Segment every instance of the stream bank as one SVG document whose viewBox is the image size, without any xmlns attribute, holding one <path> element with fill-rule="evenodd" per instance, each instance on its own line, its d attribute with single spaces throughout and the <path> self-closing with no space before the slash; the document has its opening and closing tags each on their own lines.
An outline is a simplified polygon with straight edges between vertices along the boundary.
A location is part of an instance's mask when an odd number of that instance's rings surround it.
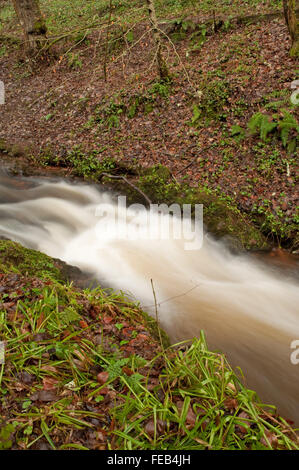
<svg viewBox="0 0 299 470">
<path fill-rule="evenodd" d="M 182 450 L 203 449 L 299 449 L 298 438 L 288 423 L 277 415 L 273 407 L 263 406 L 256 394 L 242 385 L 222 354 L 211 352 L 208 348 L 203 335 L 191 343 L 168 347 L 167 338 L 158 328 L 156 322 L 145 314 L 122 294 L 100 288 L 82 290 L 62 281 L 63 275 L 56 261 L 40 253 L 25 248 L 4 239 L 0 243 L 0 276 L 1 320 L 0 339 L 6 343 L 5 362 L 1 367 L 0 449 L 37 449 L 41 450 L 60 449 L 165 449 Z M 12 261 L 11 251 L 20 255 L 22 263 Z"/>
<path fill-rule="evenodd" d="M 216 237 L 226 241 L 233 250 L 269 251 L 278 244 L 292 251 L 296 251 L 298 243 L 298 235 L 293 239 L 287 238 L 284 242 L 278 240 L 269 233 L 263 231 L 254 218 L 239 209 L 232 199 L 226 197 L 204 187 L 192 187 L 185 183 L 179 183 L 168 168 L 162 165 L 158 165 L 148 168 L 144 168 L 139 165 L 129 166 L 120 162 L 112 161 L 103 166 L 98 160 L 86 155 L 78 155 L 75 159 L 63 161 L 51 154 L 45 158 L 32 156 L 30 148 L 10 145 L 2 140 L 2 152 L 0 156 L 2 163 L 10 174 L 22 176 L 28 176 L 62 178 L 70 179 L 74 181 L 84 181 L 94 184 L 98 183 L 117 194 L 126 195 L 129 205 L 136 202 L 148 205 L 149 201 L 154 204 L 191 204 L 193 208 L 195 204 L 203 204 L 204 211 L 203 215 L 206 229 Z M 259 224 L 263 224 L 262 218 Z M 143 193 L 147 196 L 146 200 Z"/>
</svg>

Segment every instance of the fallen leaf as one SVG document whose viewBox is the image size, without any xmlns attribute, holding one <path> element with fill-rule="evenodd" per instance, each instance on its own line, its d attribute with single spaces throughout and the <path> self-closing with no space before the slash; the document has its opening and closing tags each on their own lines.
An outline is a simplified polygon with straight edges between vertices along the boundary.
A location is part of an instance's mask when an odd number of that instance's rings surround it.
<svg viewBox="0 0 299 470">
<path fill-rule="evenodd" d="M 97 381 L 102 385 L 106 383 L 109 377 L 109 372 L 105 371 L 101 372 L 97 375 Z"/>
<path fill-rule="evenodd" d="M 54 390 L 57 386 L 59 382 L 57 379 L 48 377 L 44 377 L 43 380 L 43 389 L 46 390 Z"/>
<path fill-rule="evenodd" d="M 156 427 L 153 419 L 150 419 L 145 426 L 145 430 L 147 434 L 151 437 L 154 437 L 155 433 L 155 428 L 156 430 L 156 435 L 158 436 L 162 434 L 167 428 L 167 422 L 163 420 L 159 419 L 156 420 Z"/>
<path fill-rule="evenodd" d="M 132 374 L 134 373 L 129 367 L 125 366 L 122 368 L 122 372 L 128 376 L 134 375 Z"/>
<path fill-rule="evenodd" d="M 264 437 L 262 437 L 260 441 L 264 446 L 269 447 L 269 446 L 274 448 L 275 449 L 277 448 L 278 444 L 278 439 L 276 435 L 270 431 L 266 429 L 265 432 Z"/>
<path fill-rule="evenodd" d="M 236 399 L 234 398 L 229 398 L 225 400 L 224 403 L 225 408 L 231 411 L 232 410 L 234 410 L 238 408 L 238 403 Z"/>
<path fill-rule="evenodd" d="M 33 401 L 41 401 L 43 402 L 56 401 L 58 400 L 58 396 L 52 391 L 44 390 L 40 390 L 32 395 L 30 398 Z"/>
</svg>

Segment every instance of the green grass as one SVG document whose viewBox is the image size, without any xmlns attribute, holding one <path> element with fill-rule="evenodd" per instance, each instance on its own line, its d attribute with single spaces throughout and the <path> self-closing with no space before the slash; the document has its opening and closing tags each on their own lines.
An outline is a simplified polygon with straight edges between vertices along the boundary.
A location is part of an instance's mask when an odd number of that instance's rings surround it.
<svg viewBox="0 0 299 470">
<path fill-rule="evenodd" d="M 103 327 L 99 319 L 107 312 L 113 315 L 116 311 L 115 323 L 120 330 L 124 326 L 129 313 L 134 319 L 131 324 L 137 327 L 135 339 L 142 324 L 147 323 L 143 314 L 122 295 L 110 294 L 100 289 L 81 292 L 53 281 L 44 284 L 35 278 L 19 277 L 15 288 L 11 291 L 1 295 L 2 306 L 0 312 L 0 339 L 6 343 L 5 365 L 0 366 L 1 405 L 6 409 L 11 408 L 8 414 L 2 413 L 0 440 L 0 448 L 10 448 L 13 444 L 18 448 L 29 449 L 41 439 L 45 440 L 52 449 L 74 448 L 79 445 L 77 439 L 64 441 L 66 435 L 76 431 L 96 430 L 92 419 L 102 420 L 104 429 L 109 430 L 109 421 L 103 418 L 106 410 L 98 408 L 105 397 L 101 393 L 102 386 L 97 382 L 97 373 L 102 370 L 109 370 L 110 377 L 105 387 L 112 385 L 117 377 L 112 375 L 112 369 L 121 374 L 123 365 L 131 367 L 139 363 L 143 365 L 148 362 L 136 356 L 123 357 L 121 347 L 126 345 L 127 341 L 120 342 L 111 332 L 108 336 L 106 346 L 95 343 L 95 337 L 104 336 Z M 91 322 L 88 313 L 92 309 L 98 311 L 97 320 Z M 16 304 L 13 316 L 7 305 Z M 45 393 L 55 394 L 55 398 L 42 398 Z M 49 390 L 49 384 L 55 386 Z M 11 432 L 7 435 L 7 427 Z M 82 444 L 78 448 L 87 447 Z M 128 376 L 128 381 L 133 379 Z"/>
<path fill-rule="evenodd" d="M 5 364 L 0 365 L 1 416 L 0 421 L 0 449 L 124 449 L 189 450 L 214 449 L 299 449 L 298 437 L 286 421 L 275 414 L 275 407 L 263 405 L 254 391 L 246 388 L 228 363 L 223 354 L 209 350 L 203 333 L 192 341 L 170 346 L 165 336 L 158 333 L 158 325 L 123 294 L 100 288 L 81 290 L 54 280 L 43 280 L 19 273 L 17 267 L 10 273 L 6 272 L 0 276 L 0 340 L 5 342 Z"/>
<path fill-rule="evenodd" d="M 1 312 L 1 339 L 6 341 L 6 365 L 2 367 L 0 384 L 2 395 L 2 404 L 7 404 L 11 392 L 14 399 L 13 413 L 2 427 L 13 426 L 13 439 L 20 448 L 30 449 L 41 439 L 46 440 L 52 449 L 77 448 L 88 448 L 89 444 L 70 441 L 62 445 L 63 436 L 75 431 L 95 430 L 92 419 L 101 420 L 108 437 L 106 444 L 107 448 L 125 449 L 196 450 L 205 449 L 259 449 L 272 448 L 299 449 L 292 432 L 286 422 L 274 416 L 272 407 L 265 411 L 255 393 L 243 386 L 227 363 L 223 355 L 209 351 L 203 335 L 186 348 L 183 344 L 172 347 L 160 353 L 150 361 L 136 355 L 123 358 L 118 347 L 112 352 L 96 346 L 90 338 L 96 324 L 88 324 L 89 334 L 84 336 L 84 329 L 79 327 L 82 309 L 79 301 L 85 296 L 102 307 L 111 309 L 119 302 L 123 303 L 123 298 L 107 295 L 99 289 L 83 294 L 75 294 L 70 288 L 54 287 L 40 289 L 39 300 L 19 301 L 13 322 L 9 321 L 5 312 Z M 46 405 L 35 402 L 34 396 L 42 392 L 45 381 L 57 384 L 57 398 Z M 152 370 L 159 359 L 165 363 L 153 392 L 148 390 L 148 378 L 139 372 L 140 367 Z M 18 393 L 15 397 L 15 379 L 25 373 L 34 379 L 26 395 Z M 100 407 L 105 397 L 100 393 L 104 387 L 115 393 L 115 406 L 109 410 L 109 420 Z M 95 372 L 89 372 L 97 366 L 108 373 L 108 380 L 102 385 L 97 382 Z M 9 445 L 3 437 L 2 446 Z M 130 374 L 123 372 L 124 368 L 131 370 Z M 114 429 L 108 426 L 114 419 Z M 84 408 L 85 402 L 89 407 L 89 411 Z"/>
<path fill-rule="evenodd" d="M 40 3 L 42 11 L 46 17 L 46 21 L 51 35 L 60 34 L 64 32 L 80 28 L 104 21 L 108 19 L 109 11 L 109 0 L 87 0 L 83 2 L 82 0 L 41 0 Z M 255 11 L 262 3 L 258 0 L 253 0 L 243 1 L 241 8 L 239 0 L 219 0 L 215 2 L 211 0 L 204 0 L 200 2 L 193 0 L 156 0 L 155 3 L 158 17 L 163 19 L 167 17 L 182 17 L 190 15 L 196 15 L 202 13 L 210 15 L 213 8 L 216 14 L 224 14 L 228 16 L 239 15 L 248 11 Z M 143 7 L 138 0 L 113 0 L 114 7 L 113 11 L 114 21 L 118 22 L 122 25 L 128 25 L 139 21 L 147 15 L 145 4 Z M 0 14 L 0 25 L 7 27 L 14 17 L 14 13 L 13 8 L 9 1 L 2 8 Z M 262 8 L 263 12 L 272 11 L 281 8 L 281 1 L 269 0 L 263 3 Z"/>
<path fill-rule="evenodd" d="M 203 333 L 200 338 L 194 339 L 191 346 L 186 349 L 183 344 L 171 347 L 165 354 L 165 367 L 159 378 L 159 384 L 152 393 L 142 386 L 136 391 L 132 390 L 131 396 L 124 397 L 124 403 L 114 409 L 115 422 L 122 427 L 114 433 L 118 436 L 117 444 L 128 450 L 135 449 L 191 450 L 210 449 L 218 450 L 231 449 L 242 450 L 249 449 L 286 448 L 290 449 L 298 448 L 283 429 L 286 424 L 282 419 L 274 419 L 272 406 L 266 412 L 255 392 L 247 389 L 242 385 L 222 354 L 209 351 Z M 158 395 L 158 391 L 162 391 L 163 399 Z"/>
</svg>

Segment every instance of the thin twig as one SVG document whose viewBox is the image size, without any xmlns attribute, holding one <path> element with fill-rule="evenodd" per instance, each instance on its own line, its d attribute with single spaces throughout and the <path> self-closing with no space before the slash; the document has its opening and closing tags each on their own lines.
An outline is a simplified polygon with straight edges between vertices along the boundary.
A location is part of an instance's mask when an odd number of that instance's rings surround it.
<svg viewBox="0 0 299 470">
<path fill-rule="evenodd" d="M 112 0 L 110 0 L 109 7 L 109 13 L 108 26 L 106 32 L 106 38 L 105 51 L 103 69 L 104 77 L 104 81 L 107 82 L 107 61 L 109 49 L 109 37 L 111 21 L 112 11 Z"/>
<path fill-rule="evenodd" d="M 194 164 L 198 157 L 198 153 L 192 160 L 191 162 L 190 162 L 184 167 L 176 173 L 175 177 L 176 177 L 181 173 Z M 214 143 L 209 146 L 204 148 L 201 150 L 200 150 L 199 154 L 206 150 L 207 150 L 214 146 Z"/>
<path fill-rule="evenodd" d="M 200 286 L 200 284 L 198 284 L 196 285 L 184 292 L 168 298 L 158 303 L 159 307 L 160 306 L 165 303 L 169 302 L 172 300 L 185 296 L 189 293 L 191 292 Z M 143 309 L 146 309 L 151 308 L 155 305 L 150 305 L 146 306 L 142 306 Z"/>
<path fill-rule="evenodd" d="M 155 306 L 155 313 L 157 325 L 159 337 L 160 343 L 163 353 L 164 354 L 165 354 L 164 347 L 162 339 L 161 331 L 159 321 L 158 315 L 158 311 L 156 295 L 154 287 L 153 281 L 151 278 L 151 284 L 154 298 Z"/>
<path fill-rule="evenodd" d="M 125 181 L 126 183 L 132 187 L 144 197 L 150 206 L 152 203 L 152 202 L 149 198 L 141 189 L 137 187 L 132 183 L 125 177 L 122 175 L 113 175 L 106 173 L 102 172 L 100 176 L 105 176 L 114 179 L 121 179 Z"/>
<path fill-rule="evenodd" d="M 190 79 L 190 77 L 184 64 L 173 42 L 170 38 L 162 29 L 158 28 L 158 29 L 166 38 L 172 46 L 177 57 L 182 67 L 188 82 L 190 86 L 193 90 L 196 94 L 198 90 L 195 88 Z"/>
</svg>

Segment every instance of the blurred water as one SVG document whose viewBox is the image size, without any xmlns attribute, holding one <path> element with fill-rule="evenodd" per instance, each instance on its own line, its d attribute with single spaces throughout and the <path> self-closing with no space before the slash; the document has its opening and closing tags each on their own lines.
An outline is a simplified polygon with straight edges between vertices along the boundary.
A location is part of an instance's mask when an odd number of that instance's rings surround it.
<svg viewBox="0 0 299 470">
<path fill-rule="evenodd" d="M 286 417 L 299 421 L 299 365 L 292 365 L 290 359 L 292 341 L 299 338 L 299 291 L 297 281 L 276 272 L 249 256 L 232 254 L 219 242 L 206 235 L 201 249 L 196 251 L 185 251 L 183 239 L 157 240 L 146 239 L 140 240 L 115 239 L 113 231 L 107 230 L 107 221 L 95 215 L 97 206 L 104 204 L 117 214 L 124 225 L 132 223 L 126 212 L 115 208 L 115 197 L 99 188 L 57 181 L 12 179 L 8 176 L 0 175 L 0 234 L 86 270 L 93 272 L 105 285 L 128 292 L 139 301 L 149 313 L 154 313 L 153 296 L 150 279 L 153 279 L 159 306 L 159 316 L 162 325 L 173 341 L 192 338 L 199 335 L 200 329 L 204 330 L 210 347 L 224 352 L 233 366 L 240 366 L 245 375 L 248 386 L 258 391 L 264 401 L 277 405 L 280 412 Z M 159 223 L 159 215 L 151 223 Z"/>
</svg>

